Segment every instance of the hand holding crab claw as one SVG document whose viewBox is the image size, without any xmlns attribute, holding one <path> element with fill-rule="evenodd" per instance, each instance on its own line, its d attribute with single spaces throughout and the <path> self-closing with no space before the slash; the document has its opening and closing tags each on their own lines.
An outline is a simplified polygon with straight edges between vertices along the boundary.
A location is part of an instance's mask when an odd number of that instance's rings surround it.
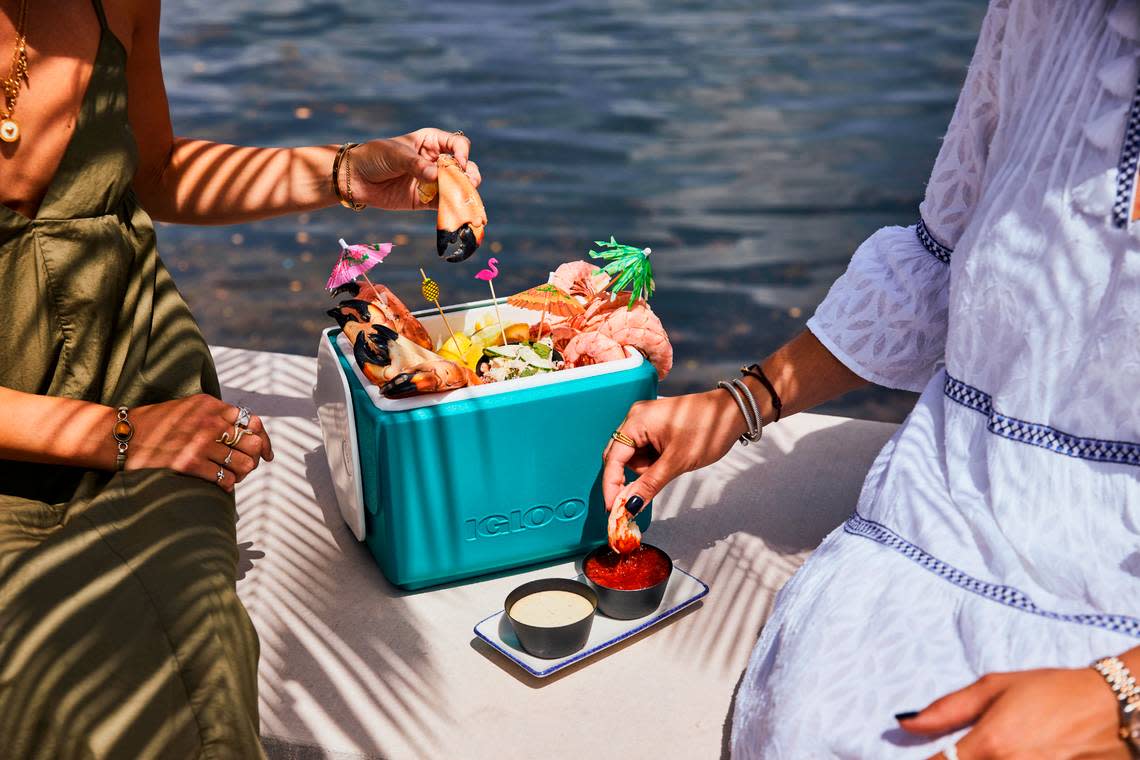
<svg viewBox="0 0 1140 760">
<path fill-rule="evenodd" d="M 393 210 L 417 210 L 439 207 L 434 191 L 422 193 L 421 188 L 431 188 L 437 183 L 439 174 L 437 162 L 443 154 L 452 156 L 462 174 L 477 188 L 481 182 L 481 176 L 476 162 L 469 160 L 470 140 L 460 133 L 431 128 L 424 128 L 398 137 L 373 140 L 359 145 L 351 152 L 352 194 L 355 200 L 368 206 Z"/>
<path fill-rule="evenodd" d="M 437 208 L 437 252 L 450 262 L 462 261 L 469 257 L 482 242 L 487 220 L 486 211 L 476 189 L 482 181 L 478 166 L 469 159 L 470 141 L 460 133 L 425 128 L 399 137 L 368 142 L 353 149 L 349 179 L 354 182 L 352 196 L 355 201 L 365 205 L 395 210 L 413 210 Z"/>
</svg>

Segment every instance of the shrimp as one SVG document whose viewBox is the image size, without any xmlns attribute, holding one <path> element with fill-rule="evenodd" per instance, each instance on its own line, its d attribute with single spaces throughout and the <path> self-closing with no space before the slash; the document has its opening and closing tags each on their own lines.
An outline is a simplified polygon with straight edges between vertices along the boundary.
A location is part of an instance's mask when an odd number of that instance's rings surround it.
<svg viewBox="0 0 1140 760">
<path fill-rule="evenodd" d="M 633 517 L 625 507 L 626 499 L 623 498 L 614 504 L 610 511 L 608 522 L 608 542 L 611 549 L 618 554 L 627 554 L 637 549 L 641 544 L 641 533 L 637 524 L 633 521 Z"/>
<path fill-rule="evenodd" d="M 642 301 L 634 305 L 632 309 L 622 308 L 613 310 L 606 314 L 595 329 L 600 333 L 614 340 L 618 345 L 634 347 L 644 355 L 656 369 L 659 379 L 664 379 L 672 368 L 673 360 L 673 349 L 661 321 Z"/>
<path fill-rule="evenodd" d="M 552 274 L 550 282 L 572 295 L 578 296 L 591 300 L 600 294 L 610 282 L 610 277 L 600 271 L 599 267 L 588 262 L 582 261 L 574 261 L 561 264 Z"/>
<path fill-rule="evenodd" d="M 574 366 L 585 366 L 607 361 L 624 359 L 626 355 L 624 348 L 617 342 L 605 334 L 593 331 L 580 333 L 571 338 L 562 351 L 564 360 Z"/>
</svg>

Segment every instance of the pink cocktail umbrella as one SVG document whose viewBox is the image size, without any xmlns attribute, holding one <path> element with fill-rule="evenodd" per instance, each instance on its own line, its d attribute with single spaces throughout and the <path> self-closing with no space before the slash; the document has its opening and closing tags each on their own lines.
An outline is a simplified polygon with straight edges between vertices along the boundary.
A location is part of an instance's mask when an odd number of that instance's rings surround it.
<svg viewBox="0 0 1140 760">
<path fill-rule="evenodd" d="M 488 261 L 488 268 L 482 270 L 475 275 L 475 278 L 487 282 L 490 288 L 504 346 L 507 344 L 504 327 L 499 310 L 496 296 L 493 285 L 493 279 L 498 275 L 499 271 L 497 267 L 498 258 L 490 258 Z"/>
<path fill-rule="evenodd" d="M 364 244 L 348 245 L 344 239 L 340 239 L 341 251 L 337 262 L 334 267 L 326 285 L 327 290 L 332 291 L 362 276 L 369 285 L 374 287 L 365 272 L 381 262 L 392 251 L 393 243 Z"/>
</svg>

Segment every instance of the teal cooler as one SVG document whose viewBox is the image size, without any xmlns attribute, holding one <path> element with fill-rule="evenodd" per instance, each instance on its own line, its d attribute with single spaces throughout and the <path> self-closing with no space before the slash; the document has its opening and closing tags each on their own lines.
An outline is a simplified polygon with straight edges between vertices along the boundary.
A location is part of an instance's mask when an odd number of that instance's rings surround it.
<svg viewBox="0 0 1140 760">
<path fill-rule="evenodd" d="M 389 581 L 408 590 L 584 553 L 606 540 L 606 518 L 601 489 L 601 452 L 633 403 L 657 397 L 657 374 L 652 365 L 631 348 L 627 359 L 407 399 L 386 399 L 361 374 L 346 340 L 336 328 L 323 332 L 318 351 L 318 380 L 314 394 L 340 512 L 355 536 L 366 544 Z M 453 328 L 468 330 L 494 306 L 490 300 L 444 309 Z M 503 322 L 537 322 L 539 314 L 500 304 Z M 416 315 L 435 339 L 447 333 L 438 315 L 422 311 Z M 636 520 L 646 531 L 652 511 L 648 506 Z"/>
</svg>

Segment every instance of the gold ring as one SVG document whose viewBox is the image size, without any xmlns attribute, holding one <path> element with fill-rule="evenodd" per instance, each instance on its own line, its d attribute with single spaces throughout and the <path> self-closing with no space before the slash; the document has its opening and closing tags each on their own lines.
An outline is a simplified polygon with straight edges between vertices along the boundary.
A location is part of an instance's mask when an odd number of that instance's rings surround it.
<svg viewBox="0 0 1140 760">
<path fill-rule="evenodd" d="M 632 438 L 625 434 L 618 428 L 611 436 L 612 440 L 624 444 L 633 448 L 637 448 L 637 444 Z"/>
<path fill-rule="evenodd" d="M 224 431 L 216 441 L 232 448 L 236 446 L 241 439 L 248 431 L 244 428 L 242 428 L 235 424 L 232 437 L 230 431 Z"/>
</svg>

